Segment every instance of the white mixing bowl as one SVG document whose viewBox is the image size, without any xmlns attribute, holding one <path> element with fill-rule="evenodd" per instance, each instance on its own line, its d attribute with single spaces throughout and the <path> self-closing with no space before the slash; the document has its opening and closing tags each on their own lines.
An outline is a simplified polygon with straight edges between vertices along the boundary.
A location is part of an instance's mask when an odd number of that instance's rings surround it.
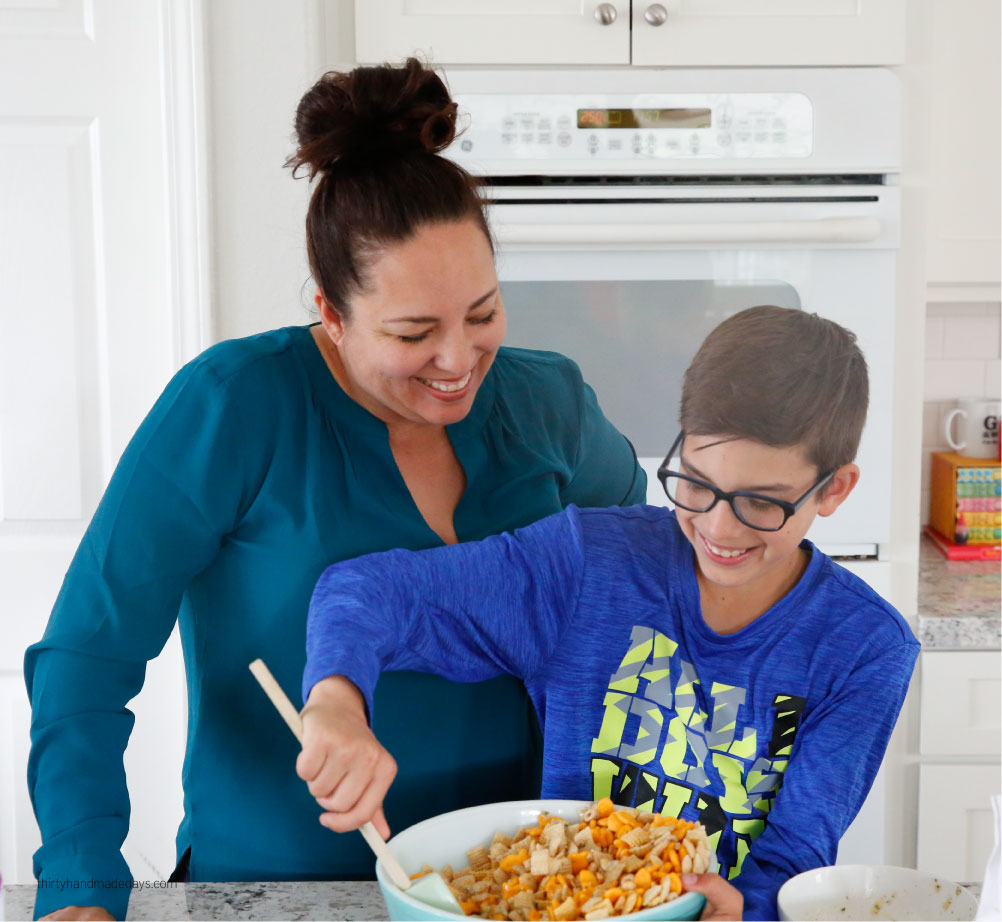
<svg viewBox="0 0 1002 922">
<path fill-rule="evenodd" d="M 912 869 L 889 866 L 855 865 L 840 865 L 815 869 L 795 876 L 784 884 L 778 894 L 779 919 L 800 922 L 819 920 L 918 920 L 922 922 L 937 922 L 941 920 L 973 920 L 978 904 L 971 894 L 954 882 Z"/>
<path fill-rule="evenodd" d="M 478 845 L 489 846 L 496 831 L 513 834 L 518 828 L 535 824 L 542 811 L 574 822 L 590 803 L 564 800 L 531 800 L 483 805 L 440 815 L 411 826 L 390 839 L 388 845 L 408 873 L 416 873 L 425 862 L 437 869 L 451 863 L 456 869 L 467 864 L 466 851 Z M 469 917 L 440 911 L 416 900 L 393 884 L 381 862 L 376 863 L 376 874 L 391 920 L 441 920 L 464 919 Z M 656 920 L 697 920 L 705 902 L 701 894 L 691 892 L 658 906 L 614 918 L 634 922 L 652 922 Z M 711 869 L 717 866 L 714 856 Z"/>
</svg>

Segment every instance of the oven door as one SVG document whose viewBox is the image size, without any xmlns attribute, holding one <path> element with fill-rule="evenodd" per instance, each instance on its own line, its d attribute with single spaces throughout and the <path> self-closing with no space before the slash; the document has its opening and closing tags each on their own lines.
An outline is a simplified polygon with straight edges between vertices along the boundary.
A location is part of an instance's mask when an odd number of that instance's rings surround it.
<svg viewBox="0 0 1002 922">
<path fill-rule="evenodd" d="M 648 503 L 668 505 L 654 472 L 678 430 L 678 410 L 683 373 L 705 335 L 724 318 L 752 305 L 770 304 L 816 312 L 855 332 L 869 365 L 871 392 L 869 414 L 858 457 L 862 473 L 858 487 L 834 517 L 816 519 L 808 536 L 830 555 L 877 557 L 890 534 L 892 355 L 898 201 L 896 188 L 882 185 L 805 187 L 731 186 L 617 188 L 612 202 L 607 189 L 562 189 L 549 185 L 520 189 L 495 189 L 490 219 L 499 244 L 498 270 L 508 318 L 508 345 L 558 351 L 576 360 L 609 419 L 631 440 L 648 476 Z"/>
</svg>

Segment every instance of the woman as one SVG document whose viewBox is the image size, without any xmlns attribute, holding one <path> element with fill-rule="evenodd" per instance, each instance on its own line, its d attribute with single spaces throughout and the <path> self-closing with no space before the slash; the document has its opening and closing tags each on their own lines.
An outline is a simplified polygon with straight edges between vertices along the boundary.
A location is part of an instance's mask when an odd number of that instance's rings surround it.
<svg viewBox="0 0 1002 922">
<path fill-rule="evenodd" d="M 124 705 L 141 689 L 146 661 L 157 655 L 179 617 L 189 696 L 188 742 L 183 774 L 185 815 L 177 836 L 179 871 L 194 880 L 330 879 L 371 877 L 373 859 L 357 834 L 333 835 L 317 822 L 318 808 L 294 769 L 298 747 L 246 669 L 260 655 L 287 689 L 297 688 L 303 671 L 306 607 L 316 578 L 332 561 L 392 547 L 419 548 L 474 539 L 530 523 L 571 503 L 594 506 L 643 501 L 646 482 L 628 443 L 605 419 L 573 363 L 556 354 L 499 349 L 506 325 L 488 229 L 474 181 L 440 154 L 455 135 L 456 106 L 436 75 L 411 59 L 403 68 L 379 67 L 326 75 L 302 98 L 295 121 L 300 148 L 289 163 L 319 177 L 307 215 L 307 241 L 321 322 L 218 344 L 179 371 L 129 444 L 69 570 L 44 637 L 26 651 L 25 674 L 33 708 L 29 784 L 44 842 L 35 859 L 40 879 L 129 880 L 120 848 L 128 827 L 128 799 L 121 759 L 133 718 Z M 511 679 L 460 687 L 413 672 L 381 679 L 372 719 L 400 768 L 385 814 L 394 829 L 460 806 L 536 795 L 537 731 L 525 690 Z M 64 907 L 124 917 L 128 890 L 39 888 L 36 916 Z"/>
</svg>

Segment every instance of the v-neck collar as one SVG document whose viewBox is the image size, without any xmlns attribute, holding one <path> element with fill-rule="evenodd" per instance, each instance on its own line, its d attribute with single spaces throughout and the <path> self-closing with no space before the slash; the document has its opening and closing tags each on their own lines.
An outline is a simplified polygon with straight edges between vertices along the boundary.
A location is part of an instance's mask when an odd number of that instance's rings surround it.
<svg viewBox="0 0 1002 922">
<path fill-rule="evenodd" d="M 445 544 L 424 518 L 405 481 L 393 456 L 386 424 L 350 397 L 336 380 L 311 332 L 311 325 L 287 328 L 301 355 L 309 380 L 314 404 L 335 426 L 348 428 L 354 435 L 369 441 L 384 458 L 391 475 L 394 489 L 406 498 L 411 514 L 433 540 L 429 547 Z M 467 479 L 467 485 L 453 513 L 453 526 L 459 541 L 469 540 L 471 532 L 467 509 L 471 483 L 483 467 L 485 450 L 482 432 L 495 403 L 496 391 L 496 377 L 492 366 L 477 392 L 470 412 L 461 420 L 445 427 L 448 438 Z"/>
</svg>

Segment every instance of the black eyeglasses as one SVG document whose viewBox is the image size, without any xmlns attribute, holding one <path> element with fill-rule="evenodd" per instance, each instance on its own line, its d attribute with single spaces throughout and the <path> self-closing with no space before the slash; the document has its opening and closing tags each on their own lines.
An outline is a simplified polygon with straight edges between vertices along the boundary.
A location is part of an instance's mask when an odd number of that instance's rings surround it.
<svg viewBox="0 0 1002 922">
<path fill-rule="evenodd" d="M 737 518 L 748 527 L 762 531 L 778 531 L 803 505 L 811 497 L 834 476 L 835 470 L 824 473 L 797 501 L 791 502 L 747 491 L 726 492 L 703 480 L 669 470 L 668 466 L 676 451 L 680 451 L 685 434 L 681 431 L 659 468 L 657 475 L 669 499 L 675 505 L 692 512 L 709 512 L 719 500 L 728 502 Z"/>
</svg>

